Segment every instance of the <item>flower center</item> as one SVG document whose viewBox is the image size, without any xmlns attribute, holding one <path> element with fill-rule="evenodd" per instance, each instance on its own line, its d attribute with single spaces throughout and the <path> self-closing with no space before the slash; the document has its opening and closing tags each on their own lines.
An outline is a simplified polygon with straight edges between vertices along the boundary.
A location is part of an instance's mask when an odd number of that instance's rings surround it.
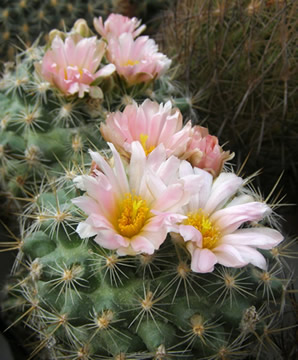
<svg viewBox="0 0 298 360">
<path fill-rule="evenodd" d="M 220 237 L 220 232 L 218 228 L 210 221 L 209 217 L 204 214 L 200 208 L 198 212 L 189 212 L 187 215 L 188 217 L 184 222 L 185 225 L 190 225 L 196 228 L 202 235 L 202 247 L 204 248 L 213 249 L 216 245 L 217 244 Z"/>
<path fill-rule="evenodd" d="M 140 137 L 140 142 L 145 152 L 146 156 L 152 152 L 155 148 L 155 146 L 151 145 L 149 148 L 146 143 L 147 143 L 148 135 L 144 134 L 141 134 Z"/>
<path fill-rule="evenodd" d="M 136 65 L 140 63 L 140 61 L 136 60 L 129 60 L 131 59 L 128 60 L 124 63 L 121 65 L 125 67 L 129 66 L 133 66 Z"/>
<path fill-rule="evenodd" d="M 139 233 L 146 221 L 148 217 L 149 209 L 147 206 L 146 201 L 139 196 L 127 194 L 123 201 L 121 205 L 121 212 L 118 218 L 118 226 L 120 234 L 126 237 L 130 238 Z"/>
</svg>

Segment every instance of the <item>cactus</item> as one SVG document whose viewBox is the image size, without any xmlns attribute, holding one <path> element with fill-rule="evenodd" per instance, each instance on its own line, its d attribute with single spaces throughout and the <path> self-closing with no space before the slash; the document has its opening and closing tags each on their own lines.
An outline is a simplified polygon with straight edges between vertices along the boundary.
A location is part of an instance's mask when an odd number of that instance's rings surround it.
<svg viewBox="0 0 298 360">
<path fill-rule="evenodd" d="M 251 265 L 239 269 L 216 265 L 214 272 L 200 274 L 191 270 L 190 257 L 183 242 L 176 234 L 172 233 L 154 254 L 139 253 L 134 256 L 119 256 L 116 251 L 105 249 L 92 240 L 81 239 L 74 230 L 86 217 L 72 202 L 82 192 L 69 180 L 62 178 L 42 189 L 27 208 L 22 218 L 24 222 L 20 237 L 13 247 L 19 247 L 15 272 L 3 290 L 5 295 L 2 305 L 7 322 L 14 327 L 23 323 L 29 335 L 27 345 L 34 343 L 28 358 L 110 359 L 272 359 L 273 354 L 277 359 L 285 353 L 288 360 L 295 357 L 291 343 L 293 335 L 293 321 L 284 325 L 285 314 L 291 311 L 291 275 L 286 267 L 287 243 L 283 243 L 271 250 L 262 250 L 269 268 L 263 270 Z M 83 162 L 77 172 L 90 177 L 90 168 Z M 287 332 L 288 342 L 280 344 L 279 336 Z M 244 186 L 240 193 L 247 193 Z"/>
<path fill-rule="evenodd" d="M 295 80 L 297 76 L 297 16 L 297 1 L 261 1 L 249 0 L 241 2 L 235 1 L 197 1 L 181 0 L 176 2 L 176 7 L 166 12 L 163 24 L 157 35 L 164 50 L 179 65 L 180 73 L 178 79 L 189 86 L 189 102 L 197 109 L 200 121 L 207 120 L 210 130 L 224 142 L 228 142 L 231 149 L 237 153 L 237 160 L 240 165 L 249 153 L 249 158 L 246 165 L 248 173 L 253 172 L 257 167 L 265 170 L 258 179 L 259 185 L 265 193 L 269 192 L 281 172 L 284 171 L 283 183 L 288 193 L 288 202 L 297 203 L 296 185 L 297 181 L 297 105 L 298 101 Z"/>
<path fill-rule="evenodd" d="M 18 250 L 12 272 L 3 291 L 2 308 L 9 331 L 24 339 L 25 352 L 29 359 L 178 359 L 264 359 L 294 356 L 293 337 L 294 324 L 292 304 L 292 272 L 287 268 L 288 245 L 279 231 L 274 211 L 277 204 L 269 204 L 252 190 L 251 178 L 243 179 L 232 171 L 225 162 L 233 156 L 220 147 L 217 138 L 209 134 L 207 129 L 192 124 L 183 114 L 194 114 L 178 89 L 164 73 L 171 63 L 147 37 L 139 37 L 139 22 L 112 15 L 104 25 L 99 19 L 93 24 L 108 45 L 99 44 L 84 20 L 77 21 L 70 33 L 52 32 L 47 47 L 34 46 L 19 56 L 15 69 L 7 63 L 2 83 L 3 89 L 0 100 L 4 109 L 1 137 L 1 169 L 4 189 L 11 193 L 10 199 L 23 201 L 24 205 L 18 203 L 20 228 L 17 234 L 5 226 L 13 241 L 3 243 L 5 250 Z M 76 45 L 87 57 L 83 66 L 76 64 Z M 123 51 L 114 56 L 119 47 L 127 50 L 129 56 L 122 58 Z M 71 64 L 67 62 L 67 48 L 72 50 Z M 288 342 L 279 341 L 286 332 Z M 119 29 L 125 29 L 124 34 L 118 34 Z M 136 47 L 142 51 L 130 51 Z"/>
</svg>

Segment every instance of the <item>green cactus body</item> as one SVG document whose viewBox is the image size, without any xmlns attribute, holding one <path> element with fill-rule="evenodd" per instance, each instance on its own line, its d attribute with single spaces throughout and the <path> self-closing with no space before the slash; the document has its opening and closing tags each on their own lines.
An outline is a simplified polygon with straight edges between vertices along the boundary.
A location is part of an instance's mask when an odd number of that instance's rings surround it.
<svg viewBox="0 0 298 360">
<path fill-rule="evenodd" d="M 10 279 L 2 309 L 9 309 L 14 302 L 14 311 L 6 312 L 17 324 L 22 322 L 39 337 L 39 341 L 31 353 L 30 358 L 40 358 L 44 352 L 46 357 L 85 359 L 207 359 L 235 358 L 246 359 L 249 353 L 254 358 L 269 359 L 273 350 L 278 354 L 284 351 L 275 344 L 275 334 L 281 329 L 283 300 L 286 293 L 286 273 L 280 262 L 270 253 L 265 254 L 271 271 L 265 272 L 251 266 L 235 270 L 218 265 L 213 273 L 199 275 L 191 271 L 188 257 L 183 247 L 169 237 L 154 255 L 118 256 L 115 252 L 103 249 L 92 240 L 83 240 L 74 232 L 75 224 L 83 218 L 71 201 L 79 190 L 58 188 L 51 192 L 42 193 L 30 209 L 31 226 L 27 227 L 20 249 L 23 259 L 14 276 Z"/>
</svg>

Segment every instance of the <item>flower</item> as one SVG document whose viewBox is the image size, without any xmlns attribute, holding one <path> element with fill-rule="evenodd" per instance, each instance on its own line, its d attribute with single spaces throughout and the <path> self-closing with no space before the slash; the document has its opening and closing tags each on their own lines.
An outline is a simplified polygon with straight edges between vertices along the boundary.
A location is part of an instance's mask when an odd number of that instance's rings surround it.
<svg viewBox="0 0 298 360">
<path fill-rule="evenodd" d="M 104 23 L 103 22 L 102 17 L 94 18 L 93 24 L 96 30 L 101 36 L 105 38 L 109 41 L 113 37 L 117 37 L 124 33 L 131 33 L 134 39 L 138 36 L 145 30 L 146 26 L 144 25 L 140 26 L 141 21 L 134 17 L 132 18 L 127 17 L 120 14 L 110 14 Z"/>
<path fill-rule="evenodd" d="M 119 75 L 123 76 L 129 85 L 133 85 L 139 83 L 145 83 L 158 78 L 166 72 L 170 66 L 171 60 L 167 58 L 167 56 L 159 52 L 158 51 L 158 47 L 154 40 L 149 38 L 148 36 L 141 36 L 134 40 L 132 33 L 123 33 L 118 37 L 109 39 L 107 53 L 107 57 L 110 62 L 116 66 L 116 70 Z"/>
<path fill-rule="evenodd" d="M 98 93 L 99 88 L 95 88 L 91 84 L 97 78 L 110 76 L 115 70 L 115 66 L 111 64 L 105 66 L 99 70 L 98 69 L 106 48 L 106 44 L 102 41 L 98 41 L 96 37 L 84 38 L 77 34 L 67 37 L 64 41 L 57 35 L 52 42 L 51 48 L 45 54 L 41 64 L 37 64 L 36 68 L 43 78 L 61 90 L 65 95 L 71 95 L 78 93 L 79 97 L 83 97 L 85 92 Z"/>
<path fill-rule="evenodd" d="M 140 142 L 133 142 L 130 164 L 125 167 L 118 153 L 113 145 L 109 144 L 113 154 L 114 167 L 110 166 L 99 153 L 90 152 L 92 158 L 97 164 L 99 170 L 94 168 L 92 176 L 86 175 L 79 176 L 74 180 L 78 187 L 86 192 L 83 196 L 73 199 L 73 202 L 87 214 L 87 219 L 79 224 L 76 231 L 83 239 L 96 235 L 95 241 L 104 248 L 116 250 L 119 255 L 135 255 L 141 253 L 152 254 L 164 241 L 168 231 L 168 227 L 181 220 L 181 216 L 174 212 L 188 202 L 190 194 L 195 190 L 196 179 L 193 175 L 179 178 L 179 172 L 185 163 L 173 156 L 167 160 L 163 145 L 156 148 L 147 158 Z"/>
<path fill-rule="evenodd" d="M 185 174 L 196 174 L 200 176 L 197 194 L 192 197 L 189 203 L 182 208 L 182 213 L 185 217 L 183 221 L 172 229 L 173 232 L 179 233 L 186 243 L 186 247 L 192 256 L 191 265 L 192 270 L 196 272 L 205 273 L 213 271 L 214 265 L 218 263 L 228 267 L 242 267 L 250 263 L 262 269 L 266 269 L 266 261 L 262 254 L 255 249 L 271 249 L 283 240 L 283 236 L 276 230 L 260 225 L 256 227 L 244 226 L 250 222 L 258 222 L 272 210 L 265 204 L 254 200 L 252 196 L 242 193 L 235 195 L 240 189 L 244 180 L 232 173 L 222 173 L 213 181 L 212 175 L 205 171 L 197 168 L 192 168 L 190 164 L 185 170 Z"/>
<path fill-rule="evenodd" d="M 190 138 L 191 123 L 190 122 L 184 127 L 181 113 L 178 108 L 173 108 L 170 101 L 164 104 L 159 104 L 148 99 L 139 106 L 135 103 L 126 106 L 123 112 L 118 111 L 114 113 L 109 114 L 106 120 L 106 124 L 101 124 L 100 130 L 105 140 L 113 143 L 119 152 L 129 159 L 131 151 L 131 145 L 133 141 L 139 141 L 142 145 L 144 150 L 147 155 L 161 143 L 163 144 L 167 152 L 167 156 L 174 155 L 178 157 L 182 156 L 185 152 Z"/>
<path fill-rule="evenodd" d="M 191 140 L 188 144 L 185 154 L 183 158 L 188 160 L 193 166 L 203 169 L 211 173 L 214 177 L 219 175 L 223 167 L 225 161 L 232 159 L 234 155 L 232 152 L 232 154 L 228 151 L 223 151 L 222 147 L 218 144 L 218 138 L 209 134 L 208 129 L 200 126 L 194 126 L 191 131 Z"/>
</svg>

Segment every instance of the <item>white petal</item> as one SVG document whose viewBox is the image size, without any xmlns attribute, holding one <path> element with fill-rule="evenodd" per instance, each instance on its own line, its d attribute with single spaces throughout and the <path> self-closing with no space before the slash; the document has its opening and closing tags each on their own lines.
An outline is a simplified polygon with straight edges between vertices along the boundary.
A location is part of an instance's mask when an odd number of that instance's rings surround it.
<svg viewBox="0 0 298 360">
<path fill-rule="evenodd" d="M 218 177 L 214 182 L 211 191 L 211 193 L 204 208 L 205 212 L 210 214 L 217 208 L 223 205 L 231 196 L 235 194 L 242 184 L 244 180 L 232 173 L 221 173 Z"/>
<path fill-rule="evenodd" d="M 225 266 L 230 267 L 242 267 L 248 264 L 248 261 L 245 260 L 240 253 L 234 246 L 227 244 L 222 244 L 213 249 L 213 251 L 217 258 L 219 263 Z"/>
<path fill-rule="evenodd" d="M 82 239 L 88 238 L 93 236 L 97 234 L 97 231 L 90 225 L 85 222 L 80 222 L 82 223 L 79 223 L 76 229 L 76 231 Z"/>
<path fill-rule="evenodd" d="M 235 246 L 249 246 L 257 248 L 266 249 L 270 249 L 278 245 L 284 238 L 281 233 L 276 230 L 265 227 L 257 228 L 240 229 L 236 231 L 231 234 L 224 235 L 221 240 L 221 243 L 229 244 Z"/>
<path fill-rule="evenodd" d="M 195 246 L 194 247 L 192 242 L 188 242 L 190 243 L 187 243 L 187 247 L 191 254 L 192 255 L 191 266 L 192 271 L 200 273 L 204 273 L 211 272 L 214 270 L 214 266 L 217 262 L 217 259 L 215 255 L 208 249 L 201 249 Z"/>
<path fill-rule="evenodd" d="M 258 221 L 262 219 L 265 215 L 267 213 L 271 211 L 269 207 L 265 204 L 260 202 L 250 202 L 252 203 L 242 204 L 225 208 L 217 211 L 211 215 L 210 219 L 215 225 L 219 227 L 220 231 L 224 234 L 232 233 L 244 223 L 248 221 Z"/>
<path fill-rule="evenodd" d="M 197 245 L 195 246 L 201 247 L 202 245 L 202 235 L 195 227 L 188 225 L 180 225 L 179 228 L 179 232 L 182 237 L 183 237 L 184 241 L 191 241 L 195 243 Z"/>
<path fill-rule="evenodd" d="M 239 246 L 235 247 L 241 254 L 244 260 L 248 263 L 250 263 L 264 270 L 266 270 L 267 266 L 266 265 L 266 260 L 262 254 L 255 249 L 248 246 Z"/>
</svg>

